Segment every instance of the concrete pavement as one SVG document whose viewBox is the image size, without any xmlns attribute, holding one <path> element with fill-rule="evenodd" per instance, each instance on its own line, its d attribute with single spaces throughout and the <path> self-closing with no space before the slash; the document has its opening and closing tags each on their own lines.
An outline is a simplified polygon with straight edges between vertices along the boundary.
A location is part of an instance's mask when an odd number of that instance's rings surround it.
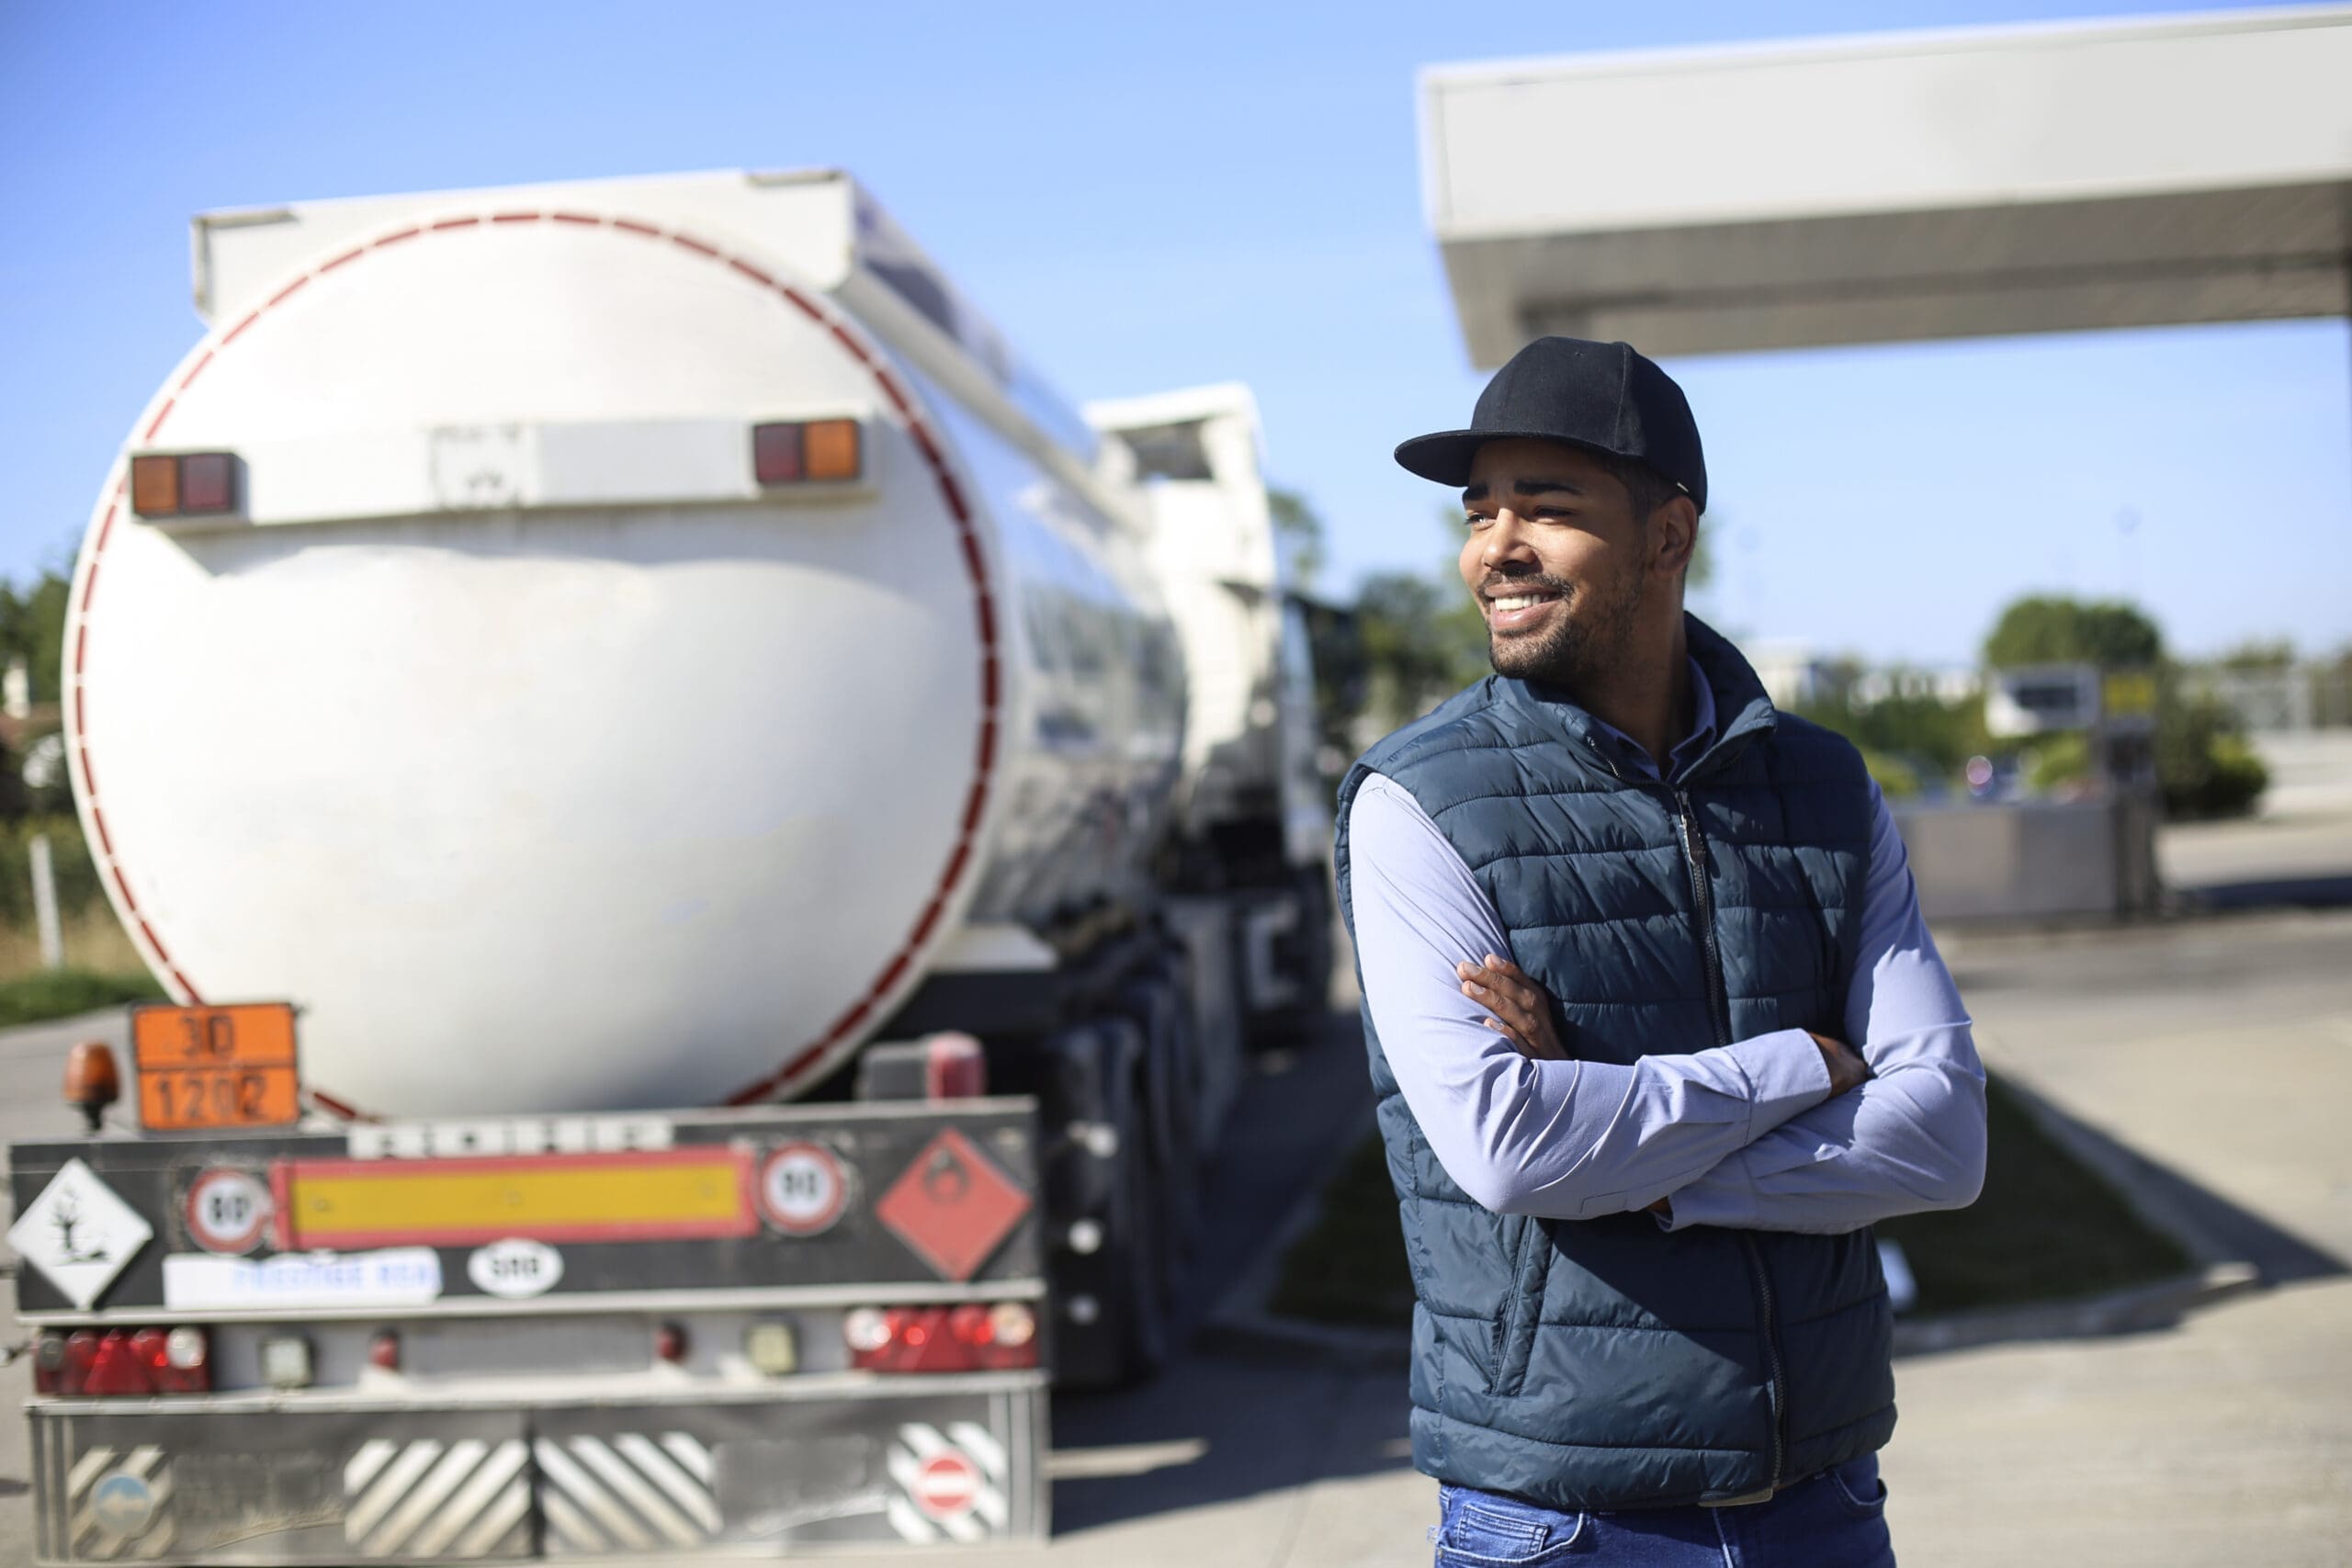
<svg viewBox="0 0 2352 1568">
<path fill-rule="evenodd" d="M 2352 1528 L 2352 1145 L 2342 1122 L 2352 1079 L 2352 910 L 2218 919 L 2116 931 L 1965 940 L 1946 944 L 1989 1062 L 2210 1198 L 2204 1213 L 2235 1248 L 2285 1284 L 2195 1314 L 2172 1330 L 2110 1339 L 1991 1347 L 1903 1362 L 1897 1372 L 1902 1424 L 1884 1461 L 1895 1540 L 1909 1568 L 2020 1560 L 2078 1564 L 2341 1564 Z"/>
</svg>

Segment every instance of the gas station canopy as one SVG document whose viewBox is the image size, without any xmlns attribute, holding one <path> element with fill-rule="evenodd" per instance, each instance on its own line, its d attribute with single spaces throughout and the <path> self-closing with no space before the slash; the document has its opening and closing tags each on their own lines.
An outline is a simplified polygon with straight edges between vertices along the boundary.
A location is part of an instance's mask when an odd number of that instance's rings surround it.
<svg viewBox="0 0 2352 1568">
<path fill-rule="evenodd" d="M 1425 194 L 1474 363 L 1487 367 L 1545 332 L 1632 342 L 1651 355 L 1701 354 L 1839 344 L 2346 313 L 2352 309 L 2352 5 L 2118 22 L 1905 34 L 1867 39 L 1588 56 L 1429 69 L 1422 77 Z"/>
</svg>

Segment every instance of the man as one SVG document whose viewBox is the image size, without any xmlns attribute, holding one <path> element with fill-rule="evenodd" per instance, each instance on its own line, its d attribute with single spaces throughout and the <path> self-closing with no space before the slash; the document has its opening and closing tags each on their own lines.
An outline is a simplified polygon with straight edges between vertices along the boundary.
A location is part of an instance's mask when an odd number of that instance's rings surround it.
<svg viewBox="0 0 2352 1568">
<path fill-rule="evenodd" d="M 1440 1481 L 1439 1563 L 1544 1563 L 1891 1564 L 1875 1454 L 1894 1428 L 1889 1309 L 1869 1224 L 1894 1214 L 1973 1202 L 1984 1164 L 1984 1086 L 1965 1012 L 1920 919 L 1900 839 L 1856 750 L 1835 734 L 1775 710 L 1740 653 L 1680 606 L 1707 487 L 1699 434 L 1679 388 L 1629 345 L 1553 337 L 1530 344 L 1488 383 L 1468 428 L 1405 441 L 1396 457 L 1409 471 L 1463 491 L 1462 574 L 1487 620 L 1494 673 L 1370 750 L 1341 785 L 1337 860 L 1340 900 L 1357 944 L 1371 1066 L 1416 1289 L 1411 1423 L 1416 1465 Z"/>
</svg>

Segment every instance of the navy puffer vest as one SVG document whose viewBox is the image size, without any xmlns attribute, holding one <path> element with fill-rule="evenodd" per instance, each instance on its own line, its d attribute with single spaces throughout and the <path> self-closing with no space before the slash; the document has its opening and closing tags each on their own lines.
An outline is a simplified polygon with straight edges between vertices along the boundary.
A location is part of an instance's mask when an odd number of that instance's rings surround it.
<svg viewBox="0 0 2352 1568">
<path fill-rule="evenodd" d="M 1646 1213 L 1574 1222 L 1498 1215 L 1471 1201 L 1440 1166 L 1399 1091 L 1367 1010 L 1364 1035 L 1416 1291 L 1410 1388 L 1416 1466 L 1442 1481 L 1523 1496 L 1562 1510 L 1645 1507 L 1739 1499 L 1880 1448 L 1894 1424 L 1890 1310 L 1871 1233 L 1828 1235 L 1698 1227 L 1668 1234 Z M 1346 815 L 1363 775 L 1377 771 L 1408 790 L 1463 856 L 1498 910 L 1518 963 L 1555 998 L 1566 1048 L 1584 1059 L 1625 1063 L 1650 1053 L 1681 1054 L 1792 1026 L 1841 1033 L 1872 824 L 1867 774 L 1853 746 L 1821 728 L 1776 712 L 1736 649 L 1691 617 L 1689 643 L 1717 695 L 1720 739 L 1674 787 L 1616 773 L 1581 709 L 1527 682 L 1491 676 L 1368 751 L 1341 785 L 1336 863 L 1341 908 L 1351 920 Z"/>
</svg>

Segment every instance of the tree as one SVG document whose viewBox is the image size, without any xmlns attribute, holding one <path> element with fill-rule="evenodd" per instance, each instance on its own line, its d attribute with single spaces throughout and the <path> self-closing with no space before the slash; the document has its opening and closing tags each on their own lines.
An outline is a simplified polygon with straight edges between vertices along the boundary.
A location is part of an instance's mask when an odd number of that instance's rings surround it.
<svg viewBox="0 0 2352 1568">
<path fill-rule="evenodd" d="M 52 567 L 26 585 L 0 581 L 0 669 L 17 657 L 27 661 L 32 702 L 40 705 L 61 702 L 62 640 L 70 588 L 67 573 Z M 0 746 L 0 818 L 13 821 L 33 812 L 53 814 L 71 811 L 70 794 L 61 767 L 51 788 L 31 791 L 23 781 L 21 755 Z M 53 732 L 54 723 L 17 737 L 28 750 L 41 745 L 44 732 Z"/>
<path fill-rule="evenodd" d="M 2222 653 L 2213 662 L 2221 669 L 2233 672 L 2258 673 L 2284 672 L 2296 663 L 2296 649 L 2291 639 L 2281 638 L 2274 641 L 2250 639 Z"/>
<path fill-rule="evenodd" d="M 1714 577 L 1714 552 L 1711 542 L 1724 524 L 1711 515 L 1699 526 L 1685 579 L 1686 592 L 1695 592 L 1711 585 Z"/>
<path fill-rule="evenodd" d="M 1302 592 L 1310 592 L 1326 561 L 1325 530 L 1319 515 L 1301 492 L 1271 485 L 1266 491 L 1270 515 L 1278 547 L 1287 560 L 1294 587 Z"/>
<path fill-rule="evenodd" d="M 1902 761 L 1916 790 L 1928 781 L 1955 775 L 1969 758 L 1990 748 L 1980 696 L 1947 701 L 1928 694 L 1903 694 L 1865 704 L 1834 694 L 1795 709 L 1803 716 L 1844 734 L 1871 757 Z M 1885 785 L 1894 773 L 1882 773 L 1875 765 L 1871 770 Z"/>
<path fill-rule="evenodd" d="M 1996 670 L 2042 664 L 2088 662 L 2107 670 L 2153 667 L 2164 658 L 2162 635 L 2154 622 L 2133 605 L 2120 602 L 2088 602 L 2056 596 L 2030 596 L 2012 602 L 2000 615 L 1984 645 L 1984 664 Z"/>
<path fill-rule="evenodd" d="M 1436 578 L 1412 572 L 1390 571 L 1368 575 L 1361 584 L 1354 611 L 1358 636 L 1369 681 L 1368 710 L 1384 728 L 1392 728 L 1419 716 L 1432 704 L 1487 673 L 1484 623 L 1465 594 L 1451 592 Z"/>
<path fill-rule="evenodd" d="M 30 677 L 32 700 L 38 704 L 60 701 L 63 632 L 70 586 L 67 577 L 52 568 L 26 586 L 0 582 L 0 665 L 11 655 L 26 658 Z"/>
</svg>

